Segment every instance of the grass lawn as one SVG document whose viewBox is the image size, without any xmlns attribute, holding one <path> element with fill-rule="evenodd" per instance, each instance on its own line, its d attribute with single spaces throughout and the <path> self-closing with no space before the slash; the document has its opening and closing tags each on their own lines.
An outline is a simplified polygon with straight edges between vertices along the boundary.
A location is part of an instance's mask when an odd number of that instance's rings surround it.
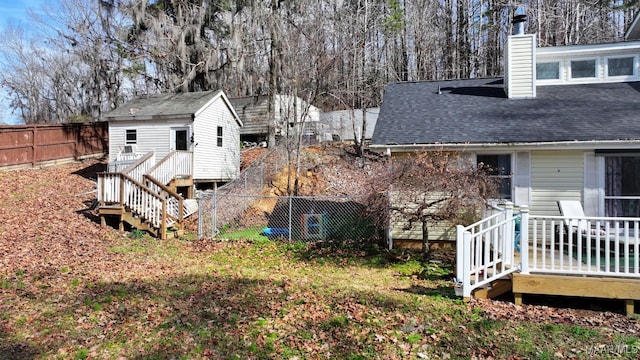
<svg viewBox="0 0 640 360">
<path fill-rule="evenodd" d="M 152 359 L 187 359 L 210 358 L 239 359 L 302 359 L 325 358 L 347 359 L 454 358 L 592 358 L 594 354 L 635 358 L 639 344 L 636 337 L 602 326 L 577 325 L 566 321 L 546 322 L 502 318 L 488 312 L 484 303 L 466 304 L 454 297 L 451 287 L 451 266 L 445 262 L 424 265 L 419 262 L 389 263 L 386 256 L 372 248 L 314 247 L 300 243 L 289 244 L 273 242 L 156 240 L 148 237 L 136 238 L 121 237 L 115 240 L 109 249 L 119 261 L 109 269 L 99 268 L 98 275 L 69 267 L 47 274 L 21 272 L 3 273 L 0 278 L 1 311 L 0 358 L 107 359 L 129 358 Z M 512 304 L 503 304 L 506 308 L 491 311 L 513 312 Z"/>
<path fill-rule="evenodd" d="M 390 262 L 387 254 L 368 246 L 338 247 L 315 247 L 301 243 L 273 242 L 258 234 L 261 229 L 225 234 L 227 241 L 157 240 L 138 232 L 127 234 L 102 226 L 91 211 L 96 183 L 91 180 L 98 164 L 86 163 L 50 168 L 0 172 L 0 321 L 0 359 L 463 359 L 634 358 L 638 357 L 640 326 L 637 319 L 625 318 L 621 304 L 593 311 L 578 307 L 575 299 L 561 299 L 560 303 L 517 306 L 508 301 L 473 301 L 466 304 L 452 294 L 452 253 L 434 255 L 439 262 Z"/>
</svg>

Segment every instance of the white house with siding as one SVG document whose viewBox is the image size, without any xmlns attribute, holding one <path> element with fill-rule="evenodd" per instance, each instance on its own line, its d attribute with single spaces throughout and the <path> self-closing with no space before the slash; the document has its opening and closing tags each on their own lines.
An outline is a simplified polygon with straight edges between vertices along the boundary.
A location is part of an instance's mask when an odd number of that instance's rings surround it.
<svg viewBox="0 0 640 360">
<path fill-rule="evenodd" d="M 192 198 L 196 186 L 209 187 L 236 179 L 240 171 L 240 129 L 242 123 L 223 91 L 207 91 L 190 93 L 150 95 L 135 99 L 106 114 L 102 119 L 109 122 L 109 171 L 98 175 L 98 209 L 103 225 L 109 217 L 117 217 L 121 230 L 126 222 L 133 227 L 146 230 L 159 237 L 165 238 L 171 234 L 179 234 L 183 229 L 185 218 L 197 211 L 197 201 Z"/>
<path fill-rule="evenodd" d="M 210 183 L 231 181 L 238 176 L 240 163 L 240 129 L 242 123 L 223 91 L 208 91 L 188 93 L 151 95 L 135 99 L 106 114 L 103 119 L 109 122 L 109 162 L 115 162 L 130 159 L 132 153 L 135 158 L 153 151 L 157 160 L 162 159 L 172 151 L 190 151 L 193 155 L 193 182 L 198 183 Z"/>
<path fill-rule="evenodd" d="M 523 294 L 539 294 L 624 300 L 625 312 L 633 317 L 640 294 L 640 77 L 640 41 L 632 41 L 604 44 L 537 48 L 535 35 L 519 31 L 509 37 L 506 46 L 504 78 L 393 83 L 387 86 L 370 147 L 396 157 L 408 152 L 431 150 L 456 151 L 467 158 L 499 170 L 493 176 L 500 178 L 500 206 L 495 206 L 476 223 L 455 225 L 442 222 L 429 231 L 430 240 L 455 240 L 456 252 L 455 292 L 462 297 L 493 297 L 512 290 L 516 305 L 523 303 Z M 421 228 L 407 228 L 402 218 L 395 217 L 389 233 L 389 247 L 397 240 L 421 240 Z"/>
<path fill-rule="evenodd" d="M 502 192 L 501 200 L 514 202 L 516 206 L 527 205 L 532 213 L 547 215 L 559 215 L 557 200 L 571 199 L 580 201 L 587 216 L 640 216 L 640 149 L 640 40 L 603 44 L 536 48 L 536 35 L 520 32 L 509 36 L 505 48 L 505 78 L 494 78 L 392 83 L 387 86 L 370 147 L 394 156 L 407 152 L 433 149 L 459 151 L 468 157 L 501 170 Z M 400 222 L 391 230 L 392 239 L 420 239 L 422 234 L 417 226 L 409 230 Z M 430 232 L 435 240 L 455 240 L 454 227 L 442 225 Z"/>
</svg>

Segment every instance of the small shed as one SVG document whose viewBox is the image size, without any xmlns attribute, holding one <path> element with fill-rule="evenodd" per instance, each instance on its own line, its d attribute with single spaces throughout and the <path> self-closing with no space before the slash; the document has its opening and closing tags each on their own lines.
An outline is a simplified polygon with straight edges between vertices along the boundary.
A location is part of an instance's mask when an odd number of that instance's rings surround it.
<svg viewBox="0 0 640 360">
<path fill-rule="evenodd" d="M 119 163 L 129 162 L 153 151 L 156 159 L 161 160 L 173 151 L 192 151 L 192 176 L 194 183 L 213 183 L 230 181 L 238 177 L 240 162 L 240 128 L 243 124 L 222 90 L 187 93 L 150 95 L 137 98 L 106 114 L 103 119 L 109 122 L 109 162 L 115 166 Z"/>
</svg>

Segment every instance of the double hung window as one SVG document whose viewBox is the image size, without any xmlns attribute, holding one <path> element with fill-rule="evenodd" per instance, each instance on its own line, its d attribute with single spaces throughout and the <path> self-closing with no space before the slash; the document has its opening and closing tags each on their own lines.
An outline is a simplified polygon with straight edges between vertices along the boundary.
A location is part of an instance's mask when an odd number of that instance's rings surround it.
<svg viewBox="0 0 640 360">
<path fill-rule="evenodd" d="M 476 155 L 477 160 L 477 164 L 486 167 L 489 171 L 489 175 L 498 179 L 499 183 L 499 195 L 500 199 L 511 200 L 512 198 L 512 177 L 511 154 L 493 154 L 489 155 L 481 154 Z"/>
</svg>

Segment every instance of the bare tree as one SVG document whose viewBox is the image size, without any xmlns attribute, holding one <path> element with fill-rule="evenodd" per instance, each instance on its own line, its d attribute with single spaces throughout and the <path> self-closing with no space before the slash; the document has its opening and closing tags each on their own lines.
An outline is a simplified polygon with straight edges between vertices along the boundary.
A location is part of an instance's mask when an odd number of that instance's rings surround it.
<svg viewBox="0 0 640 360">
<path fill-rule="evenodd" d="M 406 223 L 407 228 L 411 228 L 416 222 L 422 225 L 422 249 L 424 257 L 428 256 L 429 242 L 428 225 L 433 222 L 448 221 L 457 224 L 470 224 L 487 204 L 487 200 L 497 193 L 498 187 L 496 180 L 488 175 L 486 170 L 462 158 L 456 153 L 436 151 L 413 153 L 391 160 L 386 172 L 372 179 L 369 186 L 371 190 L 368 207 L 380 227 L 386 228 L 394 214 L 399 215 Z"/>
<path fill-rule="evenodd" d="M 503 45 L 511 29 L 511 19 L 517 8 L 511 0 L 265 0 L 196 1 L 192 0 L 61 0 L 58 7 L 49 6 L 46 18 L 30 27 L 30 37 L 14 28 L 7 29 L 0 48 L 0 83 L 9 94 L 12 108 L 16 109 L 25 122 L 54 122 L 94 119 L 133 96 L 161 92 L 178 92 L 222 89 L 231 96 L 270 95 L 272 105 L 277 94 L 293 95 L 293 90 L 304 99 L 311 93 L 314 104 L 324 110 L 354 110 L 380 106 L 384 87 L 388 82 L 495 76 L 502 75 Z M 520 3 L 519 10 L 527 13 L 529 33 L 537 33 L 539 46 L 582 44 L 619 40 L 639 8 L 638 0 L 591 1 L 585 0 L 537 0 Z M 364 115 L 360 133 L 366 134 L 367 123 Z M 357 149 L 362 149 L 364 138 L 356 138 Z"/>
<path fill-rule="evenodd" d="M 60 8 L 48 9 L 47 18 L 34 17 L 32 31 L 27 32 L 15 27 L 7 29 L 2 39 L 2 65 L 7 70 L 1 74 L 2 85 L 10 94 L 12 107 L 18 109 L 25 123 L 86 121 L 98 118 L 103 111 L 114 107 L 122 95 L 120 69 L 122 63 L 115 47 L 114 42 L 117 23 L 113 6 L 107 1 L 88 3 L 78 0 L 67 0 L 59 2 Z"/>
</svg>

